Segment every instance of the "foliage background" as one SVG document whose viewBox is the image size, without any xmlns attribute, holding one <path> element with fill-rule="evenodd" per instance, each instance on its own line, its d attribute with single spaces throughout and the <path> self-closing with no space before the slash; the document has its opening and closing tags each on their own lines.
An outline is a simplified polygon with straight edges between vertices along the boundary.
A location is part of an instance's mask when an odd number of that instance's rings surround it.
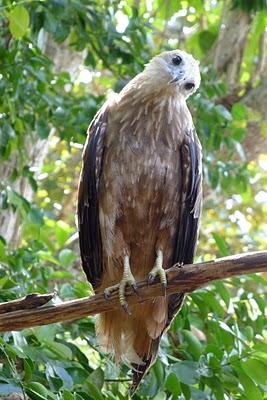
<svg viewBox="0 0 267 400">
<path fill-rule="evenodd" d="M 118 91 L 133 77 L 154 54 L 166 49 L 181 48 L 193 53 L 201 61 L 202 87 L 189 103 L 204 150 L 205 205 L 196 261 L 266 248 L 266 190 L 267 80 L 266 37 L 267 8 L 265 0 L 145 1 L 77 0 L 21 1 L 0 0 L 0 186 L 1 194 L 0 217 L 0 299 L 5 302 L 33 292 L 45 293 L 57 289 L 56 301 L 85 297 L 92 291 L 80 269 L 75 224 L 75 206 L 82 147 L 89 122 L 110 91 Z M 241 399 L 254 400 L 267 399 L 267 353 L 266 276 L 241 277 L 218 282 L 191 295 L 162 341 L 159 357 L 134 398 L 163 400 L 168 399 Z M 109 357 L 99 351 L 94 334 L 94 320 L 89 317 L 77 322 L 27 329 L 21 332 L 8 332 L 0 337 L 0 397 L 29 399 L 126 399 L 130 374 L 126 365 L 119 369 Z"/>
</svg>

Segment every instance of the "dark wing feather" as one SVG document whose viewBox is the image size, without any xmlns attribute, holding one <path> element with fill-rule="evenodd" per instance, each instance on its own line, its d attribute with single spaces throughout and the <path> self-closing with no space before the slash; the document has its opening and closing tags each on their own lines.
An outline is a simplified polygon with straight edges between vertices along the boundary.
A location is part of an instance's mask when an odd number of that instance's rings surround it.
<svg viewBox="0 0 267 400">
<path fill-rule="evenodd" d="M 77 209 L 79 232 L 79 238 L 80 250 L 82 262 L 82 266 L 89 281 L 95 289 L 100 285 L 103 271 L 101 234 L 100 232 L 99 213 L 98 190 L 102 167 L 102 163 L 104 151 L 104 139 L 106 132 L 107 125 L 108 107 L 106 103 L 100 110 L 91 124 L 88 130 L 88 135 L 83 154 L 83 163 L 78 192 L 78 205 Z"/>
<path fill-rule="evenodd" d="M 178 225 L 176 244 L 173 255 L 173 260 L 172 264 L 178 263 L 183 264 L 192 264 L 195 253 L 198 236 L 199 227 L 202 205 L 202 160 L 201 147 L 195 131 L 195 130 L 186 135 L 185 140 L 180 149 L 180 159 L 182 190 L 182 199 L 180 207 L 180 217 Z M 182 306 L 184 296 L 183 292 L 169 296 L 167 327 L 171 323 L 172 319 Z"/>
<path fill-rule="evenodd" d="M 151 365 L 155 362 L 158 351 L 158 350 L 161 337 L 160 335 L 159 337 L 151 341 L 151 345 L 149 350 L 149 354 L 147 358 L 144 358 L 142 364 L 132 364 L 132 384 L 129 389 L 129 392 L 130 396 L 134 396 L 133 395 L 137 389 L 142 379 L 147 372 Z"/>
</svg>

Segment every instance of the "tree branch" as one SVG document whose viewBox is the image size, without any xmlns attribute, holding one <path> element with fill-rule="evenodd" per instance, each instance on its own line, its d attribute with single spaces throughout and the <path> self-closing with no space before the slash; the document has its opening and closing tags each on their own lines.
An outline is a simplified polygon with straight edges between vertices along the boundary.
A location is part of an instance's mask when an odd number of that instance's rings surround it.
<svg viewBox="0 0 267 400">
<path fill-rule="evenodd" d="M 167 291 L 167 295 L 179 292 L 191 292 L 215 280 L 228 278 L 234 276 L 245 274 L 267 271 L 267 251 L 260 252 L 246 253 L 219 259 L 210 262 L 186 265 L 182 267 L 174 266 L 167 271 L 168 284 Z M 48 306 L 39 307 L 33 310 L 31 309 L 8 312 L 0 315 L 0 331 L 5 331 L 18 330 L 30 327 L 78 319 L 86 316 L 114 310 L 120 308 L 118 297 L 118 290 L 112 294 L 109 301 L 105 300 L 102 294 L 98 294 L 92 297 L 69 301 L 59 304 Z M 143 302 L 155 297 L 162 295 L 162 289 L 161 285 L 158 281 L 149 286 L 146 281 L 142 281 L 138 285 L 139 296 L 134 295 L 129 287 L 126 292 L 129 306 Z"/>
</svg>

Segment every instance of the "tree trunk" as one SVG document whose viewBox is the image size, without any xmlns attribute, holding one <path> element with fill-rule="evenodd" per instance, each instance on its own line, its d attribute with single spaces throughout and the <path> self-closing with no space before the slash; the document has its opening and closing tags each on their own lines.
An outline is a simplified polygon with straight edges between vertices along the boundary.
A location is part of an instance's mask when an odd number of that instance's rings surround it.
<svg viewBox="0 0 267 400">
<path fill-rule="evenodd" d="M 215 69 L 220 73 L 226 73 L 226 79 L 229 87 L 233 87 L 238 83 L 241 63 L 246 42 L 252 20 L 251 14 L 249 14 L 239 9 L 231 10 L 228 2 L 226 2 L 221 25 L 220 33 L 214 48 L 214 52 L 213 56 Z"/>
<path fill-rule="evenodd" d="M 261 154 L 265 153 L 267 150 L 267 112 L 266 114 L 267 106 L 267 75 L 263 77 L 261 83 L 255 88 L 250 90 L 247 94 L 242 100 L 245 105 L 251 108 L 262 115 L 257 121 L 252 121 L 248 123 L 247 131 L 247 135 L 244 140 L 242 144 L 245 150 L 247 160 L 251 161 L 256 159 Z"/>
<path fill-rule="evenodd" d="M 229 89 L 229 108 L 235 102 L 239 101 L 238 92 L 239 76 L 243 55 L 251 25 L 253 19 L 253 15 L 247 13 L 240 9 L 231 10 L 227 1 L 225 7 L 223 14 L 220 33 L 213 50 L 213 60 L 214 66 L 220 75 L 225 74 Z M 256 121 L 249 122 L 247 128 L 247 135 L 242 144 L 248 161 L 256 160 L 260 154 L 266 152 L 267 148 L 266 132 L 262 131 L 267 128 L 264 123 L 267 119 L 266 111 L 267 109 L 267 63 L 266 52 L 267 48 L 266 39 L 266 32 L 262 32 L 259 43 L 254 44 L 259 46 L 258 62 L 250 83 L 250 88 L 240 100 L 244 104 L 256 112 L 260 114 L 260 118 Z M 254 83 L 260 78 L 260 82 L 257 87 L 253 87 Z"/>
</svg>

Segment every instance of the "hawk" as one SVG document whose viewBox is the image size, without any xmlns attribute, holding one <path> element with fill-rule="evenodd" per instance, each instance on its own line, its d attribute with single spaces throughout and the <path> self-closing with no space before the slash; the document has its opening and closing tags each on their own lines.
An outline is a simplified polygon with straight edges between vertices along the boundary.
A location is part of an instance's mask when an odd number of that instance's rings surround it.
<svg viewBox="0 0 267 400">
<path fill-rule="evenodd" d="M 199 62 L 186 52 L 175 50 L 161 53 L 153 58 L 145 67 L 143 71 L 130 81 L 119 94 L 106 101 L 95 117 L 88 129 L 88 135 L 83 154 L 83 161 L 78 194 L 78 217 L 80 249 L 83 268 L 96 293 L 104 292 L 106 299 L 114 289 L 119 288 L 119 296 L 122 309 L 101 314 L 98 318 L 96 330 L 100 343 L 106 351 L 114 353 L 117 361 L 129 362 L 133 372 L 132 393 L 136 389 L 144 375 L 155 360 L 162 335 L 180 308 L 184 298 L 184 293 L 160 296 L 129 308 L 125 296 L 126 285 L 137 291 L 136 281 L 147 279 L 149 284 L 158 276 L 164 289 L 167 283 L 165 271 L 176 263 L 184 264 L 192 263 L 196 247 L 202 203 L 201 147 L 185 100 L 198 89 L 200 82 Z"/>
</svg>

